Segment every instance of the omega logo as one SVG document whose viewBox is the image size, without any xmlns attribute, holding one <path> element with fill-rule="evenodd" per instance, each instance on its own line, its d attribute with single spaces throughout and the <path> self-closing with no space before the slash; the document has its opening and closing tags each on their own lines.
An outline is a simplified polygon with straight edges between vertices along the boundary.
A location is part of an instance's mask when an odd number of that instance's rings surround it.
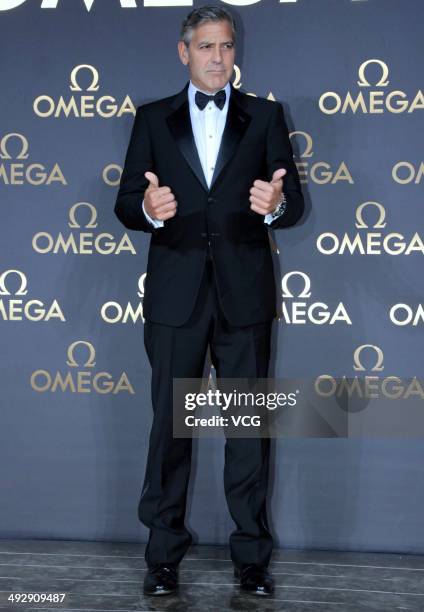
<svg viewBox="0 0 424 612">
<path fill-rule="evenodd" d="M 135 116 L 136 109 L 130 97 L 126 95 L 122 103 L 118 104 L 115 98 L 109 95 L 105 95 L 98 97 L 91 95 L 73 95 L 68 99 L 65 100 L 62 95 L 57 102 L 48 94 L 41 94 L 33 101 L 33 109 L 36 115 L 42 118 L 59 117 L 63 115 L 65 117 L 73 116 L 79 118 L 91 118 L 97 116 L 104 118 L 120 117 L 125 114 L 131 114 Z M 69 89 L 78 94 L 84 91 L 78 81 L 80 71 L 87 73 L 90 80 L 89 84 L 85 91 L 90 92 L 98 92 L 99 88 L 99 74 L 97 70 L 94 66 L 87 64 L 82 64 L 73 68 L 70 75 L 70 82 Z"/>
<path fill-rule="evenodd" d="M 179 7 L 193 7 L 193 0 L 137 0 L 117 0 L 117 5 L 123 8 L 131 9 L 139 6 L 150 7 L 160 7 L 164 8 Z M 0 10 L 11 10 L 25 3 L 27 0 L 0 0 Z M 225 4 L 240 7 L 253 5 L 261 2 L 264 0 L 220 0 Z M 61 0 L 40 0 L 40 8 L 45 9 L 57 9 Z M 96 0 L 81 0 L 81 3 L 89 13 Z M 276 4 L 297 3 L 299 0 L 275 0 Z"/>
<path fill-rule="evenodd" d="M 370 344 L 365 344 L 356 348 L 353 355 L 354 362 L 353 369 L 356 371 L 365 371 L 366 369 L 361 360 L 361 354 L 364 349 L 370 349 L 375 352 L 376 356 L 376 361 L 370 371 L 382 371 L 384 368 L 383 364 L 384 360 L 383 352 L 378 346 Z"/>
<path fill-rule="evenodd" d="M 120 323 L 126 323 L 130 320 L 134 324 L 141 320 L 144 324 L 143 307 L 142 301 L 139 301 L 135 307 L 129 302 L 123 306 L 119 303 L 115 301 L 108 301 L 102 305 L 100 313 L 102 319 L 106 322 L 111 324 Z M 144 296 L 144 285 L 146 276 L 146 272 L 139 277 L 137 285 L 138 287 L 137 296 L 142 300 Z"/>
<path fill-rule="evenodd" d="M 12 161 L 13 159 L 20 160 L 27 160 L 29 156 L 28 153 L 29 146 L 28 139 L 23 135 L 19 133 L 11 132 L 0 138 L 0 160 L 6 160 L 7 163 L 0 163 L 0 181 L 7 185 L 21 185 L 27 183 L 34 186 L 43 185 L 49 185 L 57 181 L 64 186 L 68 184 L 59 165 L 55 163 L 52 169 L 47 169 L 42 163 L 28 163 Z M 9 140 L 13 146 L 17 142 L 19 149 L 14 159 L 9 150 Z"/>
<path fill-rule="evenodd" d="M 234 63 L 234 78 L 232 82 L 232 86 L 233 85 L 235 89 L 240 89 L 242 86 L 241 75 L 241 71 L 238 65 Z M 271 91 L 266 98 L 267 99 L 275 102 L 275 98 Z M 257 97 L 257 94 L 256 94 L 252 92 L 245 92 L 247 96 L 248 95 L 253 97 Z"/>
<path fill-rule="evenodd" d="M 319 252 L 326 255 L 341 255 L 347 252 L 352 256 L 356 251 L 362 255 L 380 255 L 383 253 L 390 255 L 409 255 L 414 252 L 424 254 L 424 244 L 422 238 L 416 231 L 411 238 L 406 238 L 400 233 L 396 232 L 386 233 L 365 231 L 367 232 L 358 232 L 352 236 L 346 233 L 340 237 L 334 233 L 330 232 L 324 232 L 318 236 L 316 244 Z M 361 204 L 357 207 L 355 228 L 368 230 L 370 226 L 364 221 L 363 212 L 366 207 L 375 207 L 378 212 L 378 218 L 372 227 L 374 229 L 384 229 L 386 226 L 385 218 L 386 212 L 383 206 L 377 202 L 369 201 Z"/>
<path fill-rule="evenodd" d="M 416 398 L 424 399 L 424 389 L 416 376 L 408 379 L 403 379 L 395 375 L 380 377 L 379 374 L 373 375 L 366 374 L 360 377 L 356 375 L 350 378 L 344 377 L 337 379 L 330 375 L 320 375 L 315 382 L 315 392 L 322 397 L 346 397 L 366 400 L 385 398 L 390 400 Z M 368 371 L 379 373 L 384 371 L 384 355 L 382 349 L 376 345 L 370 344 L 362 344 L 355 349 L 353 355 L 353 370 L 360 373 Z M 362 354 L 365 350 L 370 355 L 374 355 L 374 361 L 371 368 L 367 368 L 363 362 Z"/>
<path fill-rule="evenodd" d="M 0 295 L 6 298 L 0 297 L 0 319 L 7 321 L 21 321 L 26 320 L 34 322 L 45 321 L 52 319 L 59 319 L 62 323 L 66 320 L 58 301 L 54 300 L 48 305 L 37 299 L 25 300 L 18 296 L 26 296 L 28 292 L 27 287 L 27 276 L 20 270 L 14 269 L 10 269 L 0 273 Z M 12 293 L 8 288 L 9 282 L 8 276 L 17 277 L 19 285 Z M 16 296 L 9 299 L 10 295 Z"/>
<path fill-rule="evenodd" d="M 115 164 L 111 163 L 106 166 L 105 167 L 102 172 L 102 178 L 105 184 L 109 186 L 114 187 L 119 186 L 121 178 L 122 172 L 122 166 Z M 114 173 L 117 173 L 114 178 Z"/>
<path fill-rule="evenodd" d="M 384 88 L 388 87 L 389 83 L 388 77 L 389 73 L 389 69 L 386 63 L 379 59 L 371 59 L 362 63 L 358 70 L 359 78 L 357 85 L 361 88 L 370 88 L 374 87 L 378 89 L 369 89 L 368 96 L 362 91 L 356 94 L 356 99 L 349 91 L 345 98 L 336 92 L 325 92 L 319 99 L 319 107 L 322 113 L 330 115 L 339 113 L 344 114 L 351 110 L 354 115 L 356 112 L 367 114 L 381 114 L 387 111 L 394 114 L 399 114 L 404 112 L 411 113 L 415 111 L 424 109 L 424 98 L 423 91 L 419 90 L 415 95 L 412 100 L 408 100 L 408 96 L 405 92 L 398 90 L 393 90 L 388 93 L 383 90 L 377 88 Z M 380 72 L 380 78 L 372 85 L 366 74 L 372 64 L 375 64 Z"/>
<path fill-rule="evenodd" d="M 57 254 L 60 252 L 66 253 L 70 252 L 74 254 L 85 255 L 99 254 L 102 255 L 119 254 L 126 251 L 136 256 L 136 250 L 127 233 L 124 233 L 118 241 L 111 233 L 102 232 L 97 234 L 89 231 L 84 231 L 70 232 L 66 237 L 60 232 L 56 237 L 45 231 L 40 231 L 33 236 L 32 243 L 32 247 L 37 253 L 44 254 L 50 253 Z M 76 218 L 77 212 L 81 207 L 88 209 L 90 216 L 89 221 L 82 227 L 85 229 L 97 229 L 97 210 L 93 204 L 86 202 L 78 202 L 71 207 L 69 211 L 69 218 L 68 227 L 78 230 L 82 228 Z"/>
<path fill-rule="evenodd" d="M 350 184 L 354 184 L 353 179 L 345 162 L 341 162 L 338 168 L 333 169 L 329 163 L 323 161 L 315 162 L 310 166 L 308 161 L 295 162 L 296 164 L 301 182 L 304 184 L 308 183 L 309 176 L 313 182 L 320 185 L 327 184 L 335 184 L 341 181 L 346 181 Z M 305 141 L 305 150 L 298 156 L 304 160 L 314 157 L 312 136 L 308 133 L 303 131 L 295 131 L 290 134 L 290 138 L 297 136 L 302 137 Z"/>
<path fill-rule="evenodd" d="M 403 161 L 396 163 L 392 170 L 392 177 L 395 182 L 401 185 L 405 185 L 413 183 L 418 185 L 422 182 L 424 175 L 424 162 L 421 162 L 417 168 L 411 163 L 407 161 Z"/>
<path fill-rule="evenodd" d="M 10 291 L 7 290 L 6 285 L 6 278 L 11 274 L 15 274 L 19 277 L 20 281 L 20 286 L 16 292 L 15 290 L 15 295 L 27 295 L 27 279 L 24 273 L 19 270 L 10 269 L 4 272 L 0 276 L 0 295 L 10 295 Z"/>
<path fill-rule="evenodd" d="M 420 303 L 416 308 L 412 308 L 410 305 L 403 303 L 394 304 L 390 309 L 389 316 L 392 323 L 398 326 L 406 326 L 411 325 L 415 327 L 424 322 L 424 304 Z"/>
<path fill-rule="evenodd" d="M 116 394 L 125 391 L 131 394 L 135 393 L 126 373 L 122 372 L 116 382 L 112 375 L 105 371 L 94 372 L 96 352 L 93 344 L 85 340 L 79 340 L 70 344 L 67 350 L 67 358 L 66 365 L 71 369 L 65 372 L 51 372 L 40 369 L 33 372 L 30 379 L 30 384 L 33 390 L 40 393 L 49 392 L 93 393 L 104 394 Z M 75 353 L 86 354 L 80 365 Z"/>
<path fill-rule="evenodd" d="M 322 302 L 317 302 L 309 303 L 305 300 L 311 297 L 311 284 L 309 276 L 303 272 L 299 271 L 293 271 L 284 275 L 281 282 L 283 302 L 282 303 L 282 317 L 285 323 L 294 325 L 310 323 L 317 325 L 327 324 L 332 325 L 337 322 L 343 322 L 352 326 L 352 322 L 343 303 L 339 302 L 334 311 L 330 309 L 328 305 Z M 302 301 L 292 300 L 294 294 L 288 289 L 288 280 L 297 276 L 303 281 L 303 289 L 296 297 L 306 299 Z"/>
</svg>

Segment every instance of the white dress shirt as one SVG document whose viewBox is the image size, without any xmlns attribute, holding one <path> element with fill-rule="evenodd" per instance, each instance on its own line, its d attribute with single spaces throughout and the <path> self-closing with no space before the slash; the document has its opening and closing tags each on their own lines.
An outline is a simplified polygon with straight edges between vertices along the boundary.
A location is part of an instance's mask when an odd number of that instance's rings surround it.
<svg viewBox="0 0 424 612">
<path fill-rule="evenodd" d="M 195 87 L 190 80 L 188 88 L 188 97 L 191 123 L 195 142 L 201 163 L 207 185 L 210 186 L 218 154 L 223 133 L 225 126 L 231 92 L 229 81 L 224 88 L 226 95 L 226 99 L 224 107 L 220 110 L 213 100 L 209 101 L 204 109 L 201 111 L 195 102 L 195 94 L 197 90 L 201 91 L 208 95 L 212 94 Z M 149 222 L 156 227 L 163 227 L 163 220 L 154 219 L 148 215 L 144 207 L 144 199 L 142 206 L 145 215 Z M 274 220 L 271 213 L 264 216 L 264 222 L 269 224 Z"/>
</svg>

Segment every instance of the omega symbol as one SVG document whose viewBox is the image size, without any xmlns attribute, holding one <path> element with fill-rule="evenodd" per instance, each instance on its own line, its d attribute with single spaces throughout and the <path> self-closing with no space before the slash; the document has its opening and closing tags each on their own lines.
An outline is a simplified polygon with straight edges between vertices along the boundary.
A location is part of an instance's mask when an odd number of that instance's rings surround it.
<svg viewBox="0 0 424 612">
<path fill-rule="evenodd" d="M 356 348 L 354 352 L 354 364 L 353 369 L 357 371 L 365 371 L 366 368 L 363 366 L 360 360 L 360 356 L 363 350 L 369 348 L 376 352 L 377 357 L 375 365 L 371 369 L 371 371 L 382 371 L 384 368 L 383 364 L 384 358 L 383 351 L 378 346 L 370 344 L 365 344 Z"/>
</svg>

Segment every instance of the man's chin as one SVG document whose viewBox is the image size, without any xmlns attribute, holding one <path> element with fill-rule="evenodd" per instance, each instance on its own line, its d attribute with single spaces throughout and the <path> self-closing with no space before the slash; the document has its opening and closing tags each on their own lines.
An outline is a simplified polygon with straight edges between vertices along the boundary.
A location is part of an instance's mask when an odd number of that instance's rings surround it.
<svg viewBox="0 0 424 612">
<path fill-rule="evenodd" d="M 227 83 L 228 79 L 228 77 L 225 72 L 219 72 L 215 73 L 211 72 L 210 74 L 209 72 L 209 78 L 208 80 L 211 88 L 214 88 L 223 86 Z"/>
</svg>

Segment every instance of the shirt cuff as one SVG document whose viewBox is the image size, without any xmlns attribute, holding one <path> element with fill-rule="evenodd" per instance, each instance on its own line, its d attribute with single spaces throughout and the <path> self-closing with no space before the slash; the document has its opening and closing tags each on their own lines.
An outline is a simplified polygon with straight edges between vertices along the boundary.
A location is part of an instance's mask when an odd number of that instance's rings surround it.
<svg viewBox="0 0 424 612">
<path fill-rule="evenodd" d="M 147 219 L 154 227 L 158 228 L 163 227 L 164 223 L 164 221 L 163 220 L 153 219 L 146 211 L 144 205 L 144 201 L 143 199 L 142 206 L 142 207 L 144 214 Z"/>
</svg>

